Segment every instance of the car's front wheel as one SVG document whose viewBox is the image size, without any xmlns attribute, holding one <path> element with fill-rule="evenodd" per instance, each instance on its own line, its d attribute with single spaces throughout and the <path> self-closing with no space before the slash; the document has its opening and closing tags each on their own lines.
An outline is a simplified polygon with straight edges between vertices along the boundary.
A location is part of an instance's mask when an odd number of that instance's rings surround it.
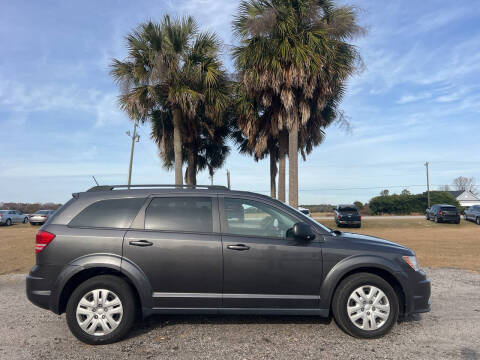
<svg viewBox="0 0 480 360">
<path fill-rule="evenodd" d="M 94 277 L 86 281 L 77 287 L 71 295 L 67 304 L 66 315 L 67 323 L 72 333 L 80 340 L 88 344 L 106 344 L 115 342 L 123 338 L 129 331 L 135 319 L 136 314 L 134 297 L 130 285 L 120 278 L 112 275 L 104 275 Z"/>
<path fill-rule="evenodd" d="M 390 284 L 380 277 L 376 275 L 368 273 L 359 273 L 350 276 L 342 281 L 335 292 L 332 304 L 333 315 L 338 325 L 345 331 L 353 336 L 361 338 L 376 338 L 385 335 L 394 325 L 397 321 L 399 312 L 399 304 L 397 296 Z"/>
<path fill-rule="evenodd" d="M 476 220 L 476 224 L 479 225 L 480 225 L 480 217 L 477 217 Z"/>
<path fill-rule="evenodd" d="M 23 221 L 24 224 L 28 223 L 29 220 L 28 217 L 25 217 Z"/>
</svg>

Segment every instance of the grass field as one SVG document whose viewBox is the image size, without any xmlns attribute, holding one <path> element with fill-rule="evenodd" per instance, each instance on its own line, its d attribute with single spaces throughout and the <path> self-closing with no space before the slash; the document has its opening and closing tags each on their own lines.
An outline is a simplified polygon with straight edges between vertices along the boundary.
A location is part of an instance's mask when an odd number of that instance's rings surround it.
<svg viewBox="0 0 480 360">
<path fill-rule="evenodd" d="M 421 266 L 428 267 L 445 267 L 460 268 L 480 272 L 480 226 L 462 220 L 460 225 L 452 224 L 437 224 L 421 219 L 364 219 L 362 229 L 356 229 L 341 228 L 340 230 L 367 234 L 391 240 L 407 246 L 416 252 Z M 19 224 L 9 227 L 0 226 L 0 275 L 8 273 L 27 273 L 35 261 L 34 245 L 37 228 L 26 224 Z M 335 228 L 334 220 L 321 220 L 324 225 Z"/>
</svg>

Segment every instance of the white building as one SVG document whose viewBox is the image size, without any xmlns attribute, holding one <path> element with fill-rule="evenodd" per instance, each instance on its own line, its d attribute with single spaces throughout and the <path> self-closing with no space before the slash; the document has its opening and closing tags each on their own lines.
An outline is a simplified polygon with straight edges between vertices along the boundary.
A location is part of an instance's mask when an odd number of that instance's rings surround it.
<svg viewBox="0 0 480 360">
<path fill-rule="evenodd" d="M 469 191 L 465 190 L 460 190 L 458 191 L 449 191 L 450 194 L 454 197 L 455 197 L 462 207 L 467 207 L 475 205 L 480 205 L 480 198 L 479 198 Z"/>
</svg>

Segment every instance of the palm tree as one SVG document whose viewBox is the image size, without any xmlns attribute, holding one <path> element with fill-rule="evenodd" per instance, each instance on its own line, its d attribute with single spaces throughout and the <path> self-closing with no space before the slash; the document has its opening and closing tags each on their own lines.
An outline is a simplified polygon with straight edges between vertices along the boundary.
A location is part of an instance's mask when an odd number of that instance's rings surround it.
<svg viewBox="0 0 480 360">
<path fill-rule="evenodd" d="M 288 132 L 289 186 L 289 202 L 293 207 L 298 207 L 298 167 L 299 135 L 305 127 L 311 126 L 315 129 L 325 128 L 332 121 L 326 121 L 323 112 L 327 105 L 334 109 L 334 114 L 343 94 L 345 81 L 355 70 L 360 59 L 355 47 L 346 42 L 354 36 L 362 32 L 356 21 L 355 13 L 351 7 L 345 6 L 336 7 L 332 0 L 243 0 L 233 26 L 240 43 L 233 51 L 236 67 L 247 95 L 259 100 L 265 108 L 264 112 L 270 114 L 270 128 L 278 134 L 284 131 Z M 281 146 L 286 146 L 284 137 Z M 280 149 L 280 159 L 284 157 Z M 310 122 L 317 123 L 314 127 Z"/>
<path fill-rule="evenodd" d="M 173 130 L 173 146 L 175 177 L 175 184 L 182 185 L 183 144 L 189 142 L 191 151 L 187 153 L 190 168 L 196 168 L 195 159 L 194 139 L 199 136 L 201 125 L 195 123 L 203 118 L 208 118 L 215 123 L 222 120 L 221 112 L 226 108 L 228 97 L 224 72 L 218 57 L 219 42 L 213 33 L 199 33 L 194 18 L 172 19 L 167 14 L 160 24 L 149 22 L 142 24 L 126 37 L 129 57 L 124 61 L 113 59 L 111 74 L 121 87 L 120 105 L 130 117 L 145 122 L 154 111 L 160 111 L 163 120 L 170 116 Z M 192 176 L 190 171 L 189 182 L 196 176 L 196 169 Z M 160 148 L 168 152 L 170 148 L 166 149 L 165 142 Z"/>
<path fill-rule="evenodd" d="M 182 148 L 183 159 L 188 165 L 185 172 L 185 181 L 190 185 L 196 185 L 196 173 L 201 170 L 208 169 L 209 175 L 213 176 L 215 170 L 222 167 L 230 151 L 229 147 L 226 143 L 230 133 L 230 124 L 227 121 L 220 126 L 213 127 L 213 134 L 205 127 L 201 129 L 201 133 L 195 140 L 195 147 L 185 143 Z M 174 167 L 175 159 L 173 149 L 173 120 L 171 115 L 166 112 L 157 110 L 152 113 L 151 120 L 152 124 L 151 137 L 157 144 L 159 148 L 159 154 L 165 168 L 170 169 Z M 195 150 L 194 160 L 188 164 L 186 160 Z"/>
</svg>

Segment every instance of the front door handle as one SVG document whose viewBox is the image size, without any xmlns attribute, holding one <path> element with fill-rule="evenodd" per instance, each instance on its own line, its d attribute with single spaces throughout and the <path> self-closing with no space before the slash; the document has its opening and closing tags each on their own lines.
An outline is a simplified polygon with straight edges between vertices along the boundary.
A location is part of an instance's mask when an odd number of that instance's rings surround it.
<svg viewBox="0 0 480 360">
<path fill-rule="evenodd" d="M 130 245 L 143 247 L 152 246 L 153 244 L 152 242 L 145 240 L 136 240 L 134 241 L 130 241 L 129 243 Z"/>
<path fill-rule="evenodd" d="M 250 247 L 243 244 L 237 244 L 235 245 L 228 245 L 227 248 L 233 250 L 241 251 L 245 251 L 250 249 Z"/>
</svg>

